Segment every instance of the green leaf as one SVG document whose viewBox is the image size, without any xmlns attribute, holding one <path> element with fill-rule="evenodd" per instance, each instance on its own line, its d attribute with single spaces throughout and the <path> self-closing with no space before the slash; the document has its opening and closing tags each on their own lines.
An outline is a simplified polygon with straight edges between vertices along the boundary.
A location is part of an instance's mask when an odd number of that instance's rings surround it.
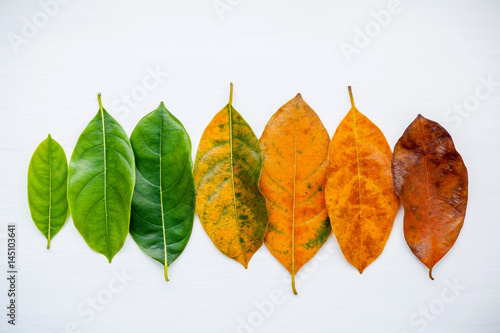
<svg viewBox="0 0 500 333">
<path fill-rule="evenodd" d="M 69 169 L 68 202 L 75 226 L 90 248 L 106 256 L 110 262 L 116 253 L 122 248 L 128 233 L 130 221 L 131 200 L 135 181 L 134 158 L 130 142 L 127 135 L 119 123 L 103 109 L 99 93 L 98 97 L 100 109 L 81 134 L 71 158 Z"/>
<path fill-rule="evenodd" d="M 28 202 L 32 218 L 37 228 L 44 234 L 47 239 L 47 249 L 49 249 L 51 239 L 56 235 L 66 222 L 68 215 L 67 188 L 68 168 L 66 156 L 62 147 L 49 135 L 36 149 L 31 159 L 28 170 Z"/>
<path fill-rule="evenodd" d="M 191 153 L 191 141 L 181 122 L 177 119 L 167 110 L 162 102 L 159 107 L 140 120 L 130 137 L 136 161 L 136 183 L 132 203 L 132 211 L 130 227 L 130 233 L 137 244 L 145 253 L 164 265 L 165 280 L 168 282 L 167 269 L 183 251 L 190 237 L 193 225 L 195 197 Z"/>
<path fill-rule="evenodd" d="M 268 223 L 268 217 L 265 199 L 259 189 L 259 180 L 263 162 L 262 153 L 259 141 L 250 126 L 232 106 L 232 94 L 233 88 L 231 83 L 230 101 L 225 108 L 218 112 L 206 128 L 202 136 L 198 148 L 194 170 L 194 177 L 196 189 L 196 211 L 204 229 L 216 247 L 227 256 L 239 262 L 246 268 L 253 254 L 262 246 Z"/>
</svg>

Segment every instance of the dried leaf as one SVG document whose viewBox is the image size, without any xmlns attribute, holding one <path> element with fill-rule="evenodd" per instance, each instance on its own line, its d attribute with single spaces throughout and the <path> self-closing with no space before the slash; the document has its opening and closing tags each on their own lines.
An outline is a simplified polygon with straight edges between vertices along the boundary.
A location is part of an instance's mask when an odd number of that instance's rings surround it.
<svg viewBox="0 0 500 333">
<path fill-rule="evenodd" d="M 404 218 L 404 233 L 406 241 L 417 258 L 429 268 L 429 275 L 432 280 L 432 270 L 434 266 L 451 248 L 455 242 L 462 227 L 465 215 L 468 195 L 468 176 L 466 167 L 460 155 L 456 150 L 451 137 L 447 131 L 437 123 L 418 115 L 416 119 L 410 124 L 395 146 L 392 165 L 395 192 L 400 198 L 405 211 Z"/>
<path fill-rule="evenodd" d="M 275 113 L 269 121 L 260 139 L 264 158 L 264 163 L 260 183 L 260 187 L 266 199 L 269 215 L 269 225 L 265 240 L 266 246 L 281 264 L 285 266 L 292 276 L 292 290 L 296 295 L 295 276 L 302 266 L 312 258 L 326 241 L 330 233 L 331 229 L 325 204 L 324 191 L 329 140 L 329 136 L 321 121 L 314 111 L 305 102 L 299 94 Z"/>
<path fill-rule="evenodd" d="M 333 232 L 347 261 L 358 269 L 360 273 L 381 254 L 390 234 L 399 204 L 398 199 L 394 192 L 391 171 L 391 163 L 392 153 L 389 145 L 381 130 L 365 116 L 357 110 L 354 104 L 351 87 L 349 87 L 352 107 L 339 125 L 332 139 L 329 150 L 329 157 L 326 188 L 326 201 Z"/>
<path fill-rule="evenodd" d="M 60 230 L 66 222 L 68 215 L 67 188 L 68 166 L 66 156 L 62 147 L 50 135 L 38 146 L 33 155 L 30 162 L 28 172 L 28 201 L 31 215 L 34 222 L 38 229 L 44 234 L 47 239 L 47 249 L 49 249 L 51 240 Z"/>
<path fill-rule="evenodd" d="M 190 237 L 193 225 L 195 197 L 192 169 L 191 148 L 191 141 L 181 122 L 167 110 L 162 102 L 159 107 L 140 120 L 133 132 L 130 139 L 134 153 L 136 169 L 136 181 L 132 203 L 132 209 L 130 227 L 130 234 L 141 249 L 154 259 L 164 265 L 164 278 L 168 282 L 167 269 L 183 251 Z"/>
<path fill-rule="evenodd" d="M 98 97 L 100 109 L 81 134 L 78 140 L 72 155 L 69 168 L 68 201 L 74 224 L 90 248 L 106 256 L 110 264 L 115 254 L 122 248 L 128 234 L 130 222 L 131 201 L 135 182 L 135 172 L 134 157 L 129 138 L 121 126 L 102 106 L 99 93 Z"/>
<path fill-rule="evenodd" d="M 262 154 L 259 142 L 251 128 L 236 110 L 232 107 L 232 83 L 229 103 L 219 112 L 215 116 L 204 131 L 198 148 L 194 170 L 194 179 L 196 190 L 196 211 L 205 230 L 216 247 L 227 256 L 239 262 L 246 268 L 251 257 L 262 245 L 268 222 L 268 217 L 264 198 L 258 187 L 258 183 L 262 166 Z"/>
</svg>

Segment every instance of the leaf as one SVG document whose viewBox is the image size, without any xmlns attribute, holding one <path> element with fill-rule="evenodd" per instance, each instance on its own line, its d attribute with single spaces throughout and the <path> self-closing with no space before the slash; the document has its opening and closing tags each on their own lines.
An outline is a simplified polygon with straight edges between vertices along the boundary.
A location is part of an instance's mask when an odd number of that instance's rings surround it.
<svg viewBox="0 0 500 333">
<path fill-rule="evenodd" d="M 305 102 L 299 94 L 283 106 L 271 117 L 260 139 L 264 158 L 263 168 L 260 183 L 260 187 L 266 199 L 269 215 L 269 225 L 265 240 L 266 246 L 282 265 L 286 267 L 292 276 L 292 290 L 296 295 L 295 276 L 302 266 L 312 258 L 326 241 L 330 233 L 331 229 L 325 204 L 324 190 L 326 173 L 329 136 L 321 121 L 314 111 Z"/>
<path fill-rule="evenodd" d="M 394 192 L 391 170 L 391 163 L 392 153 L 389 145 L 381 130 L 357 109 L 354 104 L 351 87 L 349 87 L 352 107 L 339 125 L 333 137 L 330 145 L 326 187 L 326 202 L 333 231 L 338 241 L 340 247 L 347 261 L 358 269 L 360 273 L 381 254 L 389 237 L 399 205 L 398 199 Z"/>
<path fill-rule="evenodd" d="M 106 256 L 110 263 L 114 256 L 122 247 L 128 234 L 130 219 L 131 200 L 135 181 L 134 158 L 131 146 L 127 135 L 119 123 L 103 109 L 99 93 L 98 97 L 100 109 L 97 114 L 89 123 L 80 136 L 73 152 L 69 167 L 68 202 L 75 226 L 90 248 Z"/>
<path fill-rule="evenodd" d="M 140 120 L 133 132 L 130 139 L 135 157 L 136 175 L 136 180 L 132 202 L 130 232 L 134 240 L 143 251 L 164 266 L 164 276 L 168 282 L 167 269 L 183 251 L 190 237 L 193 225 L 195 198 L 191 153 L 191 141 L 181 122 L 168 111 L 162 102 L 159 107 Z"/>
<path fill-rule="evenodd" d="M 215 116 L 204 131 L 198 148 L 194 170 L 194 178 L 196 189 L 196 211 L 204 229 L 216 247 L 227 256 L 239 262 L 247 269 L 250 258 L 262 245 L 268 223 L 268 217 L 264 198 L 258 187 L 258 183 L 262 166 L 262 152 L 257 138 L 249 125 L 232 106 L 232 83 L 229 103 L 219 112 Z"/>
<path fill-rule="evenodd" d="M 392 164 L 392 169 L 395 191 L 404 206 L 404 234 L 409 247 L 417 258 L 429 268 L 429 276 L 432 280 L 432 270 L 434 266 L 451 248 L 455 242 L 462 227 L 465 215 L 468 195 L 468 177 L 467 170 L 460 154 L 456 151 L 451 137 L 447 131 L 437 123 L 423 117 L 419 114 L 415 120 L 410 124 L 395 146 Z"/>
<path fill-rule="evenodd" d="M 35 151 L 31 159 L 28 170 L 28 200 L 31 216 L 37 228 L 44 234 L 47 239 L 47 249 L 49 249 L 51 240 L 60 230 L 66 222 L 68 215 L 67 188 L 68 168 L 66 156 L 62 147 L 49 134 L 47 138 L 41 142 Z"/>
</svg>

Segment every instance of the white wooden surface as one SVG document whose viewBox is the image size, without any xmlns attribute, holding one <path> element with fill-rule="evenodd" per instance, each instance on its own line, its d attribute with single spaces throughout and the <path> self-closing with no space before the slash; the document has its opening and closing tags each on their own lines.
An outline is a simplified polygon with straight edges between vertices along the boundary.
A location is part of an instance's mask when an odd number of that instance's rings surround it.
<svg viewBox="0 0 500 333">
<path fill-rule="evenodd" d="M 401 0 L 394 5 L 386 1 L 266 1 L 262 0 L 124 1 L 74 0 L 44 9 L 40 2 L 4 0 L 0 3 L 0 213 L 0 332 L 420 332 L 500 332 L 500 245 L 498 156 L 500 137 L 500 1 L 464 1 Z M 426 268 L 413 255 L 404 241 L 402 230 L 403 212 L 401 207 L 384 252 L 361 276 L 343 257 L 333 235 L 316 258 L 299 273 L 298 296 L 291 294 L 289 275 L 263 246 L 254 256 L 247 270 L 217 251 L 195 217 L 193 234 L 184 254 L 169 268 L 170 283 L 164 283 L 161 266 L 142 253 L 130 236 L 112 264 L 88 248 L 69 219 L 47 252 L 45 239 L 31 221 L 26 198 L 27 167 L 33 151 L 49 132 L 64 148 L 69 159 L 79 134 L 98 110 L 96 92 L 102 91 L 104 105 L 130 135 L 136 123 L 162 101 L 183 122 L 193 141 L 193 158 L 203 130 L 215 113 L 227 103 L 230 80 L 235 84 L 234 104 L 259 137 L 267 121 L 276 110 L 299 92 L 322 119 L 331 136 L 350 106 L 346 85 L 352 85 L 357 107 L 382 129 L 392 147 L 418 113 L 441 123 L 451 135 L 469 170 L 469 203 L 464 227 L 454 247 L 434 269 L 435 282 L 429 280 Z M 18 316 L 15 328 L 6 323 L 6 224 L 18 224 Z M 390 19 L 378 24 L 371 12 L 393 9 Z M 340 47 L 363 45 L 347 60 Z M 363 40 L 357 29 L 371 29 Z M 128 107 L 122 95 L 132 96 Z M 116 280 L 124 272 L 131 279 Z M 461 113 L 453 107 L 465 104 Z M 88 305 L 96 298 L 96 310 Z M 455 282 L 461 289 L 449 288 Z M 497 83 L 484 85 L 486 79 Z"/>
</svg>

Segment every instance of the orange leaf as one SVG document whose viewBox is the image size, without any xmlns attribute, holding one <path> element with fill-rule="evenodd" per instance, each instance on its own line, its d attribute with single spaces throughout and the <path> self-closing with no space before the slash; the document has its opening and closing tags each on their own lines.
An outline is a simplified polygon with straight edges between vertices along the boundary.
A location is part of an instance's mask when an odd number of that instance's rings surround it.
<svg viewBox="0 0 500 333">
<path fill-rule="evenodd" d="M 429 276 L 432 280 L 432 268 L 453 246 L 461 230 L 465 215 L 468 196 L 468 173 L 460 154 L 456 151 L 451 137 L 447 131 L 437 123 L 423 117 L 419 114 L 415 120 L 410 124 L 394 148 L 392 167 L 395 191 L 400 198 L 404 207 L 404 232 L 405 238 L 414 255 L 429 268 Z"/>
<path fill-rule="evenodd" d="M 314 111 L 305 103 L 300 94 L 279 109 L 269 121 L 260 139 L 264 160 L 260 181 L 260 188 L 266 199 L 269 216 L 269 225 L 265 238 L 265 243 L 270 251 L 288 270 L 292 276 L 292 291 L 297 294 L 295 287 L 295 276 L 299 269 L 313 257 L 328 238 L 331 230 L 325 205 L 324 190 L 326 171 L 326 163 L 329 141 L 329 136 L 321 121 Z"/>
<path fill-rule="evenodd" d="M 333 231 L 338 241 L 340 247 L 347 261 L 358 269 L 360 273 L 381 254 L 390 234 L 399 204 L 398 199 L 394 192 L 391 171 L 391 161 L 392 153 L 389 145 L 381 130 L 365 116 L 357 110 L 354 104 L 351 87 L 349 87 L 352 107 L 339 125 L 333 137 L 330 145 L 326 189 L 326 202 Z"/>
</svg>

